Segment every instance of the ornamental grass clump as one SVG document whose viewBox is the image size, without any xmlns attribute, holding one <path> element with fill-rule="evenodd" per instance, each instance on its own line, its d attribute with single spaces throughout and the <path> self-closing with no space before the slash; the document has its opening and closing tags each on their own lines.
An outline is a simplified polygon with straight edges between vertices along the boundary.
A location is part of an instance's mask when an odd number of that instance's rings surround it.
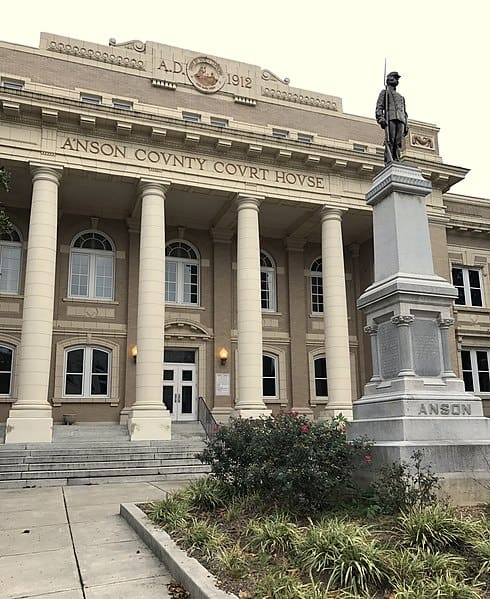
<svg viewBox="0 0 490 599">
<path fill-rule="evenodd" d="M 213 511 L 218 508 L 225 507 L 230 499 L 230 487 L 222 482 L 212 477 L 208 477 L 198 479 L 189 484 L 182 492 L 182 496 L 187 502 L 190 508 L 194 510 Z"/>
<path fill-rule="evenodd" d="M 248 545 L 253 549 L 261 552 L 274 554 L 279 552 L 283 553 L 294 550 L 300 541 L 301 535 L 301 529 L 285 515 L 280 513 L 274 513 L 265 517 L 261 517 L 250 520 L 245 530 L 245 534 L 249 540 Z"/>
<path fill-rule="evenodd" d="M 209 557 L 229 542 L 228 536 L 218 529 L 219 528 L 208 520 L 199 520 L 193 517 L 189 521 L 185 530 L 182 531 L 182 539 L 187 549 L 191 552 L 195 550 L 202 552 L 205 556 Z"/>
<path fill-rule="evenodd" d="M 390 583 L 395 586 L 411 585 L 425 579 L 431 579 L 435 576 L 443 576 L 450 575 L 457 580 L 462 581 L 467 577 L 467 561 L 465 558 L 451 554 L 438 552 L 431 553 L 418 549 L 407 549 L 403 548 L 399 550 L 391 552 L 388 559 Z"/>
<path fill-rule="evenodd" d="M 190 508 L 186 500 L 179 493 L 161 500 L 150 503 L 148 510 L 148 515 L 153 522 L 170 532 L 179 530 L 186 527 L 188 521 Z"/>
<path fill-rule="evenodd" d="M 436 505 L 422 508 L 417 508 L 401 514 L 398 519 L 398 535 L 401 543 L 406 546 L 417 547 L 429 552 L 463 550 L 469 546 L 472 533 L 473 526 L 456 516 L 451 508 L 437 503 Z"/>
<path fill-rule="evenodd" d="M 302 414 L 290 413 L 260 419 L 235 419 L 228 425 L 220 427 L 213 440 L 208 441 L 205 449 L 199 456 L 202 462 L 210 465 L 213 475 L 219 480 L 230 485 L 237 493 L 245 493 L 252 489 L 265 500 L 298 511 L 310 512 L 325 509 L 353 495 L 353 473 L 371 460 L 369 445 L 363 440 L 346 441 L 346 422 L 341 416 L 329 421 L 312 422 Z"/>
<path fill-rule="evenodd" d="M 322 520 L 318 525 L 311 525 L 306 531 L 302 540 L 297 549 L 297 561 L 299 566 L 314 575 L 319 575 L 326 580 L 326 589 L 337 589 L 342 588 L 354 593 L 367 593 L 370 589 L 382 588 L 387 580 L 387 553 L 380 546 L 378 541 L 371 536 L 371 530 L 367 527 L 344 521 L 336 518 Z"/>
<path fill-rule="evenodd" d="M 484 595 L 481 587 L 473 584 L 471 581 L 462 581 L 455 578 L 450 575 L 440 575 L 430 579 L 426 579 L 415 581 L 411 584 L 406 584 L 395 587 L 390 597 L 393 599 L 483 599 Z"/>
<path fill-rule="evenodd" d="M 250 558 L 238 544 L 231 547 L 227 547 L 220 549 L 216 557 L 219 571 L 221 575 L 227 576 L 233 579 L 239 579 L 245 576 L 248 570 Z"/>
</svg>

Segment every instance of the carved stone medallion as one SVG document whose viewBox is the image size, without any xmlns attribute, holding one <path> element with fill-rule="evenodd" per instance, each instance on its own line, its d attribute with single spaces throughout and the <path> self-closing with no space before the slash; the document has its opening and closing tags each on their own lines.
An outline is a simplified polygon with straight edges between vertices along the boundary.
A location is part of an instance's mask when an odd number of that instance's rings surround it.
<svg viewBox="0 0 490 599">
<path fill-rule="evenodd" d="M 187 76 L 194 87 L 201 92 L 206 93 L 215 93 L 225 84 L 225 74 L 221 66 L 213 59 L 201 56 L 195 58 L 187 64 Z"/>
</svg>

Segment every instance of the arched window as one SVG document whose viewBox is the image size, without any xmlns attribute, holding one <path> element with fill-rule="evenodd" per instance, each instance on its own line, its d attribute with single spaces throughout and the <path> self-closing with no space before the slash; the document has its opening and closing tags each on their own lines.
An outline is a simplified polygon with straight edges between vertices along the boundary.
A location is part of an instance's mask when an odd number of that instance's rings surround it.
<svg viewBox="0 0 490 599">
<path fill-rule="evenodd" d="M 268 253 L 261 251 L 260 254 L 261 278 L 261 304 L 262 310 L 269 311 L 276 311 L 276 269 L 274 261 Z"/>
<path fill-rule="evenodd" d="M 94 231 L 87 231 L 80 234 L 73 240 L 70 255 L 70 270 L 69 297 L 111 300 L 114 296 L 114 249 L 110 240 L 100 232 Z"/>
<path fill-rule="evenodd" d="M 186 305 L 199 305 L 199 287 L 200 261 L 198 251 L 185 241 L 173 241 L 168 243 L 166 247 L 165 274 L 165 302 Z"/>
<path fill-rule="evenodd" d="M 263 396 L 267 398 L 277 398 L 279 394 L 278 383 L 278 361 L 277 356 L 267 353 L 263 353 Z"/>
<path fill-rule="evenodd" d="M 313 261 L 310 274 L 311 278 L 311 298 L 312 314 L 320 314 L 324 312 L 323 301 L 323 290 L 322 267 L 322 258 L 320 257 Z"/>
<path fill-rule="evenodd" d="M 5 396 L 10 396 L 12 391 L 13 365 L 14 349 L 5 345 L 0 345 L 0 395 Z"/>
<path fill-rule="evenodd" d="M 107 397 L 110 392 L 110 385 L 111 351 L 103 348 L 90 346 L 80 346 L 65 349 L 64 376 L 64 396 L 93 397 Z"/>
<path fill-rule="evenodd" d="M 7 294 L 18 294 L 19 290 L 22 246 L 20 235 L 16 229 L 12 229 L 11 232 L 0 234 L 0 293 Z"/>
<path fill-rule="evenodd" d="M 319 398 L 328 397 L 328 380 L 327 373 L 326 360 L 324 356 L 319 355 L 314 358 L 314 370 L 315 392 L 315 397 Z"/>
</svg>

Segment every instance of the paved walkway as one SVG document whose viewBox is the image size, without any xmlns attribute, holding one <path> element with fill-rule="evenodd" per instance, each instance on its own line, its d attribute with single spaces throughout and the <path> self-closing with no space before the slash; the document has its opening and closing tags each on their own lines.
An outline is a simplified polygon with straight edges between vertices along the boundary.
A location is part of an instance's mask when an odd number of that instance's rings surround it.
<svg viewBox="0 0 490 599">
<path fill-rule="evenodd" d="M 0 490 L 0 599 L 36 598 L 41 599 L 165 599 L 170 597 L 166 586 L 170 579 L 168 571 L 143 543 L 119 515 L 119 504 L 126 502 L 141 502 L 163 498 L 167 492 L 186 483 L 139 483 Z"/>
</svg>

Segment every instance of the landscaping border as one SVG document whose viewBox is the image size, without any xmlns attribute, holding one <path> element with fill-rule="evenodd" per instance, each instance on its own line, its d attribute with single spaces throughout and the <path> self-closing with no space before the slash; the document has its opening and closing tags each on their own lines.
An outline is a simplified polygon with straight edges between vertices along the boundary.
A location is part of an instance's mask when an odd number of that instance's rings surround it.
<svg viewBox="0 0 490 599">
<path fill-rule="evenodd" d="M 182 585 L 190 592 L 193 599 L 238 599 L 236 595 L 225 592 L 216 586 L 216 578 L 194 558 L 188 556 L 186 552 L 179 548 L 176 544 L 164 530 L 154 525 L 144 512 L 134 504 L 126 503 L 120 505 L 120 514 L 158 558 L 163 562 L 177 582 Z"/>
</svg>

